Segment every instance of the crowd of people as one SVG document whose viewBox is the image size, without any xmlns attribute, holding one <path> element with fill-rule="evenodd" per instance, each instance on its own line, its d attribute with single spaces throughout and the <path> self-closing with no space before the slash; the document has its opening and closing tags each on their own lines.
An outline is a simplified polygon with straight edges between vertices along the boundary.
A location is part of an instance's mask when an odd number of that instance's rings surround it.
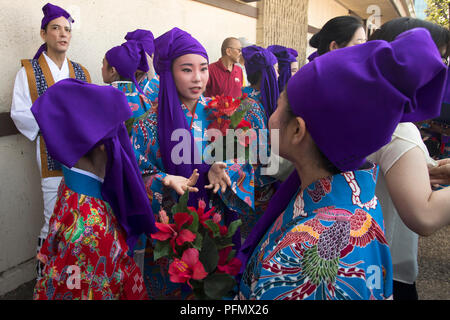
<svg viewBox="0 0 450 320">
<path fill-rule="evenodd" d="M 239 262 L 234 277 L 236 284 L 223 298 L 262 300 L 302 299 L 418 299 L 415 283 L 418 274 L 417 257 L 418 237 L 430 235 L 450 223 L 450 163 L 448 157 L 448 120 L 441 116 L 450 103 L 450 83 L 447 78 L 450 49 L 450 31 L 434 24 L 413 18 L 398 18 L 384 24 L 367 39 L 362 21 L 352 16 L 333 17 L 309 42 L 317 50 L 302 67 L 295 49 L 275 44 L 264 48 L 233 37 L 223 40 L 220 60 L 211 62 L 203 45 L 190 34 L 176 27 L 155 38 L 150 30 L 138 29 L 127 33 L 122 44 L 113 47 L 105 53 L 101 73 L 105 85 L 92 84 L 89 72 L 82 65 L 67 58 L 74 20 L 64 9 L 49 3 L 44 6 L 40 33 L 44 43 L 33 58 L 23 60 L 14 85 L 11 116 L 20 132 L 36 144 L 38 166 L 41 172 L 45 223 L 38 238 L 37 259 L 37 280 L 33 299 L 194 299 L 195 295 L 190 281 L 174 281 L 174 273 L 196 280 L 206 273 L 196 255 L 175 264 L 168 257 L 160 256 L 161 224 L 168 228 L 171 240 L 179 245 L 194 240 L 191 232 L 181 228 L 190 219 L 174 215 L 173 209 L 183 194 L 190 193 L 186 204 L 203 212 L 214 209 L 215 219 L 221 229 L 240 219 L 240 226 L 233 238 L 233 249 Z M 256 145 L 268 145 L 268 163 L 260 159 L 254 163 L 232 159 L 210 163 L 201 157 L 211 142 L 198 138 L 215 120 L 208 111 L 218 95 L 243 100 L 248 108 L 242 120 L 256 131 L 278 131 L 277 140 L 256 140 Z M 183 149 L 182 161 L 173 156 L 180 144 L 173 133 L 181 129 L 187 132 L 187 148 Z M 439 142 L 438 152 L 429 152 L 431 140 Z M 275 163 L 278 171 L 267 174 L 266 167 Z"/>
</svg>

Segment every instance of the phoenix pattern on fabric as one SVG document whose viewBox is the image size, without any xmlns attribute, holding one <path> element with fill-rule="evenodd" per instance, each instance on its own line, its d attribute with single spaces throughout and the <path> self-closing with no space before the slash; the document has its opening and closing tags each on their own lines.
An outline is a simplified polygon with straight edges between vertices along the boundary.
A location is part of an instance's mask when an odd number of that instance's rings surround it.
<svg viewBox="0 0 450 320">
<path fill-rule="evenodd" d="M 299 192 L 286 209 L 277 219 L 256 248 L 244 273 L 240 288 L 240 297 L 244 299 L 273 300 L 308 299 L 328 300 L 341 299 L 392 299 L 392 268 L 388 244 L 384 235 L 381 208 L 377 206 L 370 208 L 354 201 L 356 191 L 344 177 L 343 173 L 316 182 L 307 187 L 303 193 Z M 377 168 L 352 172 L 354 179 L 361 188 L 357 198 L 362 198 L 367 203 L 373 203 L 375 188 L 375 183 L 372 177 Z"/>
</svg>

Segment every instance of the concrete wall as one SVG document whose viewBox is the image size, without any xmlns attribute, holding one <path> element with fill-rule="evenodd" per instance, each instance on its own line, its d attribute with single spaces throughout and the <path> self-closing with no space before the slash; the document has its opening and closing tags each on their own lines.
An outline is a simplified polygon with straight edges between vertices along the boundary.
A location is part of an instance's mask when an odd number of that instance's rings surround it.
<svg viewBox="0 0 450 320">
<path fill-rule="evenodd" d="M 223 39 L 229 36 L 245 37 L 251 42 L 256 42 L 256 19 L 189 0 L 72 0 L 68 1 L 54 0 L 50 3 L 64 7 L 74 18 L 72 42 L 68 53 L 69 58 L 84 65 L 89 71 L 95 84 L 101 84 L 101 64 L 105 52 L 112 47 L 121 44 L 126 33 L 138 28 L 151 30 L 156 37 L 174 27 L 178 27 L 189 32 L 201 42 L 208 51 L 211 63 L 220 57 L 220 47 Z M 43 222 L 40 180 L 35 159 L 35 144 L 20 135 L 0 137 L 0 295 L 13 290 L 21 284 L 34 278 L 34 258 L 37 238 Z M 19 2 L 0 0 L 0 44 L 0 68 L 2 72 L 3 84 L 0 90 L 0 112 L 10 112 L 11 97 L 15 76 L 20 66 L 20 59 L 31 58 L 41 44 L 39 31 L 42 15 L 41 7 L 49 1 L 45 0 L 23 0 Z"/>
</svg>

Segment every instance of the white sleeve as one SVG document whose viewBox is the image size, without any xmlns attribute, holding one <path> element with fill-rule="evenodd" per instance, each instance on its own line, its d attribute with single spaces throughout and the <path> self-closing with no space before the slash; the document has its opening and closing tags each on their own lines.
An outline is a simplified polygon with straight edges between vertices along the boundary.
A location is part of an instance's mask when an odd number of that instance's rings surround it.
<svg viewBox="0 0 450 320">
<path fill-rule="evenodd" d="M 17 74 L 15 81 L 10 115 L 16 126 L 19 131 L 26 137 L 31 140 L 35 140 L 37 136 L 39 131 L 39 127 L 31 111 L 32 102 L 29 90 L 28 82 L 26 73 L 25 68 L 22 67 Z"/>
<path fill-rule="evenodd" d="M 391 142 L 386 145 L 376 152 L 368 157 L 372 162 L 378 163 L 384 175 L 388 172 L 393 165 L 407 152 L 415 147 L 419 147 L 423 152 L 428 165 L 434 165 L 434 161 L 430 157 L 427 149 L 423 142 L 418 128 L 412 123 L 400 123 L 394 132 Z"/>
</svg>

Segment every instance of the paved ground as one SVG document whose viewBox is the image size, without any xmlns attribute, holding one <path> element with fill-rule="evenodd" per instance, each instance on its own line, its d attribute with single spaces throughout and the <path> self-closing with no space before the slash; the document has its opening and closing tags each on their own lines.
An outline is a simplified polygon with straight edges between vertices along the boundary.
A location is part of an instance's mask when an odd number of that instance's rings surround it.
<svg viewBox="0 0 450 320">
<path fill-rule="evenodd" d="M 420 237 L 419 244 L 419 276 L 417 282 L 417 287 L 420 300 L 450 300 L 450 227 L 447 227 L 434 234 L 433 236 L 425 238 Z M 0 300 L 31 300 L 35 281 L 30 281 L 17 289 L 1 297 Z"/>
<path fill-rule="evenodd" d="M 416 284 L 420 300 L 450 300 L 450 226 L 439 231 L 430 237 L 425 238 L 421 237 L 419 241 L 419 276 Z"/>
</svg>

